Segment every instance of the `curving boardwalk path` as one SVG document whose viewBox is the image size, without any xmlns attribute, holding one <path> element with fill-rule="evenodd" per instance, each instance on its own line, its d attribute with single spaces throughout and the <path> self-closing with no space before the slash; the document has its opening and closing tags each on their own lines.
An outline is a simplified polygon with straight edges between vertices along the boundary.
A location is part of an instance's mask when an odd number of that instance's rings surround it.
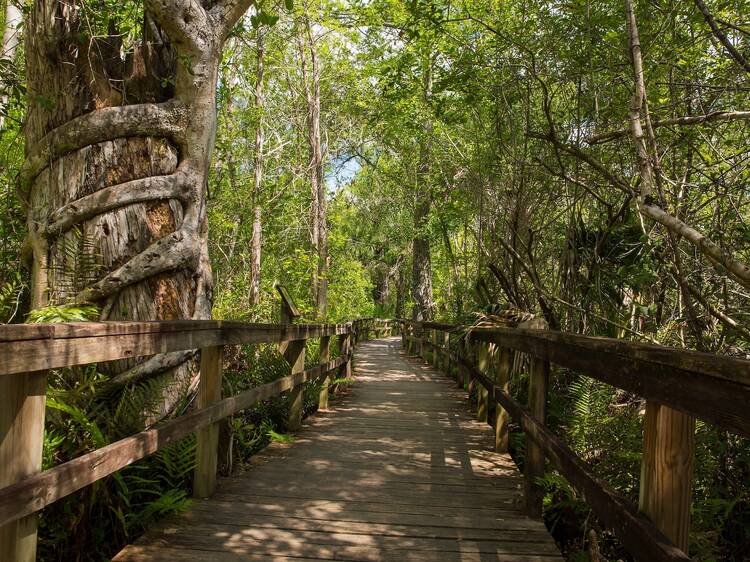
<svg viewBox="0 0 750 562">
<path fill-rule="evenodd" d="M 422 364 L 420 359 L 404 357 L 398 337 L 362 343 L 357 349 L 354 366 L 355 384 L 328 410 L 307 419 L 292 445 L 274 444 L 254 457 L 249 472 L 220 481 L 218 491 L 211 499 L 195 501 L 189 512 L 166 520 L 113 559 L 117 562 L 158 562 L 207 561 L 226 562 L 339 560 L 344 561 L 440 562 L 539 561 L 563 560 L 542 522 L 527 519 L 522 510 L 522 479 L 509 456 L 493 453 L 494 439 L 490 426 L 475 421 L 467 406 L 465 394 L 451 380 Z"/>
</svg>

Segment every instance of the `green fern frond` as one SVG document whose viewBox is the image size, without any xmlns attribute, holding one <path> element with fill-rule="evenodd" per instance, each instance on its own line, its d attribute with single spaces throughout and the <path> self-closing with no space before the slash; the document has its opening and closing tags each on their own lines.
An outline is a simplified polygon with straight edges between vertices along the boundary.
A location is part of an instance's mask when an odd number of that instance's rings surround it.
<svg viewBox="0 0 750 562">
<path fill-rule="evenodd" d="M 295 441 L 295 437 L 290 434 L 282 434 L 275 431 L 269 428 L 267 434 L 272 441 L 280 442 L 286 444 L 290 444 Z"/>
<path fill-rule="evenodd" d="M 97 320 L 99 317 L 100 311 L 97 306 L 90 304 L 68 304 L 66 305 L 52 305 L 30 311 L 27 316 L 26 323 L 50 323 L 73 322 L 85 322 Z"/>
</svg>

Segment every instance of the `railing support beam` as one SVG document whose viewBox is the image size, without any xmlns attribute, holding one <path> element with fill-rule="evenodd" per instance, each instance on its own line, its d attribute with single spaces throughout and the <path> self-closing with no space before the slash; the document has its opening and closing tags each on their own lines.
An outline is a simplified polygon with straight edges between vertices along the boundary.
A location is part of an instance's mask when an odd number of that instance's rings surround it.
<svg viewBox="0 0 750 562">
<path fill-rule="evenodd" d="M 489 378 L 493 378 L 490 368 L 490 353 L 489 344 L 482 342 L 475 343 L 477 359 L 477 369 Z M 478 421 L 486 423 L 488 421 L 489 407 L 489 393 L 486 387 L 482 384 L 477 384 L 477 417 Z"/>
<path fill-rule="evenodd" d="M 319 396 L 319 401 L 318 406 L 319 410 L 328 410 L 329 393 L 329 389 L 332 377 L 330 373 L 323 375 L 321 380 L 322 384 Z M 330 361 L 330 337 L 322 337 L 320 340 L 320 345 L 319 360 L 322 365 Z"/>
<path fill-rule="evenodd" d="M 0 377 L 0 489 L 15 483 L 41 470 L 45 412 L 46 370 L 32 373 L 9 375 Z M 37 514 L 32 514 L 0 527 L 0 561 L 32 562 L 36 559 L 37 537 Z"/>
<path fill-rule="evenodd" d="M 219 422 L 216 422 L 197 431 L 196 462 L 193 491 L 195 497 L 204 498 L 213 494 L 216 490 L 218 461 Z M 223 370 L 223 346 L 209 346 L 201 349 L 200 372 L 200 378 L 197 399 L 197 409 L 203 409 L 219 401 L 221 397 Z"/>
<path fill-rule="evenodd" d="M 687 553 L 689 545 L 690 510 L 692 491 L 693 468 L 695 452 L 695 418 L 671 408 L 647 401 L 644 422 L 644 451 L 641 470 L 641 481 L 639 495 L 639 509 L 651 519 L 657 528 L 679 548 Z"/>
<path fill-rule="evenodd" d="M 496 369 L 495 376 L 496 388 L 506 393 L 509 393 L 510 379 L 512 364 L 513 352 L 506 348 L 496 349 Z M 508 427 L 510 415 L 501 405 L 496 404 L 495 411 L 495 450 L 499 453 L 509 453 L 509 431 Z"/>
<path fill-rule="evenodd" d="M 352 340 L 350 334 L 344 334 L 339 336 L 339 347 L 341 356 L 346 356 L 350 354 L 352 347 Z M 350 378 L 352 374 L 352 369 L 351 358 L 341 367 L 341 376 L 344 378 Z"/>
<path fill-rule="evenodd" d="M 524 464 L 524 471 L 525 499 L 527 511 L 530 517 L 540 518 L 542 513 L 544 491 L 537 483 L 537 479 L 544 476 L 545 460 L 544 450 L 527 434 L 526 439 L 526 454 Z M 549 362 L 533 357 L 531 363 L 529 385 L 529 408 L 532 416 L 542 424 L 545 425 L 550 366 Z"/>
<path fill-rule="evenodd" d="M 298 384 L 290 390 L 287 399 L 288 409 L 287 430 L 294 431 L 301 427 L 303 408 L 303 384 Z M 304 371 L 305 355 L 305 340 L 295 340 L 280 345 L 280 350 L 289 364 L 291 368 L 290 374 L 296 374 Z"/>
</svg>

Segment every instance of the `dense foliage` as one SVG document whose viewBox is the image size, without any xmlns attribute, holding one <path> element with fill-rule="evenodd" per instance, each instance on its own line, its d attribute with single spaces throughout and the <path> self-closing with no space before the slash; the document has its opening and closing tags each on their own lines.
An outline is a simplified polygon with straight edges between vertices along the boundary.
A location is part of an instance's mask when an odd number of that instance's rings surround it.
<svg viewBox="0 0 750 562">
<path fill-rule="evenodd" d="M 540 314 L 552 328 L 750 357 L 750 288 L 688 238 L 649 218 L 643 205 L 652 203 L 707 237 L 737 262 L 750 263 L 750 65 L 750 3 L 746 0 L 638 0 L 634 5 L 642 51 L 646 102 L 634 109 L 651 126 L 646 144 L 655 176 L 654 193 L 643 197 L 643 161 L 638 158 L 630 128 L 636 82 L 624 2 L 580 0 L 441 1 L 323 0 L 316 2 L 260 2 L 232 33 L 223 56 L 217 90 L 218 128 L 209 183 L 209 229 L 215 317 L 273 322 L 279 312 L 274 282 L 286 284 L 308 320 L 320 317 L 315 292 L 324 258 L 329 322 L 364 316 L 417 316 L 472 323 L 475 312 L 516 309 Z M 44 554 L 50 559 L 86 559 L 96 549 L 132 538 L 156 516 L 185 506 L 193 449 L 188 440 L 46 511 L 43 518 Z M 554 372 L 551 424 L 614 487 L 637 502 L 643 408 L 642 400 L 572 372 Z M 0 322 L 57 321 L 97 316 L 79 303 L 55 303 L 55 308 L 30 312 L 25 213 L 14 186 L 24 156 L 25 74 L 21 47 L 2 59 L 0 155 Z M 743 560 L 750 551 L 750 448 L 745 440 L 698 422 L 691 552 L 699 560 Z M 100 393 L 108 378 L 93 368 L 55 373 L 51 385 L 44 465 L 48 467 L 141 428 L 161 379 L 146 380 L 115 394 Z M 581 500 L 558 475 L 547 474 L 547 522 L 572 559 L 585 559 L 595 529 L 606 557 L 625 558 L 615 541 L 598 527 Z M 228 425 L 241 460 L 283 430 L 282 404 L 267 404 Z M 311 100 L 318 90 L 326 200 L 327 256 L 311 232 L 318 228 L 308 132 Z M 284 366 L 271 348 L 239 352 L 226 383 L 232 392 L 279 376 Z M 139 40 L 141 4 L 87 1 L 92 26 L 104 31 L 115 18 L 127 51 Z M 253 291 L 254 234 L 260 236 L 259 295 Z M 514 393 L 524 393 L 523 368 L 514 381 Z M 515 456 L 523 462 L 522 442 L 516 438 Z M 94 531 L 81 522 L 95 519 L 102 524 Z M 172 412 L 189 409 L 189 395 Z M 419 275 L 427 267 L 429 287 Z"/>
</svg>

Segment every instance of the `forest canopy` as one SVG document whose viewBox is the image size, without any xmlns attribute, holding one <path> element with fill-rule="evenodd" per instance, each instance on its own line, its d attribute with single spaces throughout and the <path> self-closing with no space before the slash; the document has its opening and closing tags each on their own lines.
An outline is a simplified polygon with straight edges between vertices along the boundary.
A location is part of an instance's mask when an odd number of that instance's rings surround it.
<svg viewBox="0 0 750 562">
<path fill-rule="evenodd" d="M 306 320 L 334 322 L 372 316 L 463 322 L 517 312 L 541 316 L 551 329 L 656 343 L 750 359 L 750 0 L 409 0 L 203 0 L 195 5 L 177 0 L 6 0 L 0 65 L 0 321 L 228 319 L 278 322 L 278 282 L 288 287 Z M 693 551 L 700 559 L 739 560 L 750 550 L 750 454 L 744 440 L 698 424 Z M 638 495 L 624 475 L 636 472 L 643 402 L 584 377 L 558 372 L 567 382 L 553 416 L 580 453 L 625 494 Z M 159 416 L 179 411 L 194 382 L 195 354 L 179 352 L 111 367 L 101 378 L 118 377 L 128 395 L 161 376 Z M 558 481 L 548 483 L 553 512 L 572 495 Z"/>
</svg>

